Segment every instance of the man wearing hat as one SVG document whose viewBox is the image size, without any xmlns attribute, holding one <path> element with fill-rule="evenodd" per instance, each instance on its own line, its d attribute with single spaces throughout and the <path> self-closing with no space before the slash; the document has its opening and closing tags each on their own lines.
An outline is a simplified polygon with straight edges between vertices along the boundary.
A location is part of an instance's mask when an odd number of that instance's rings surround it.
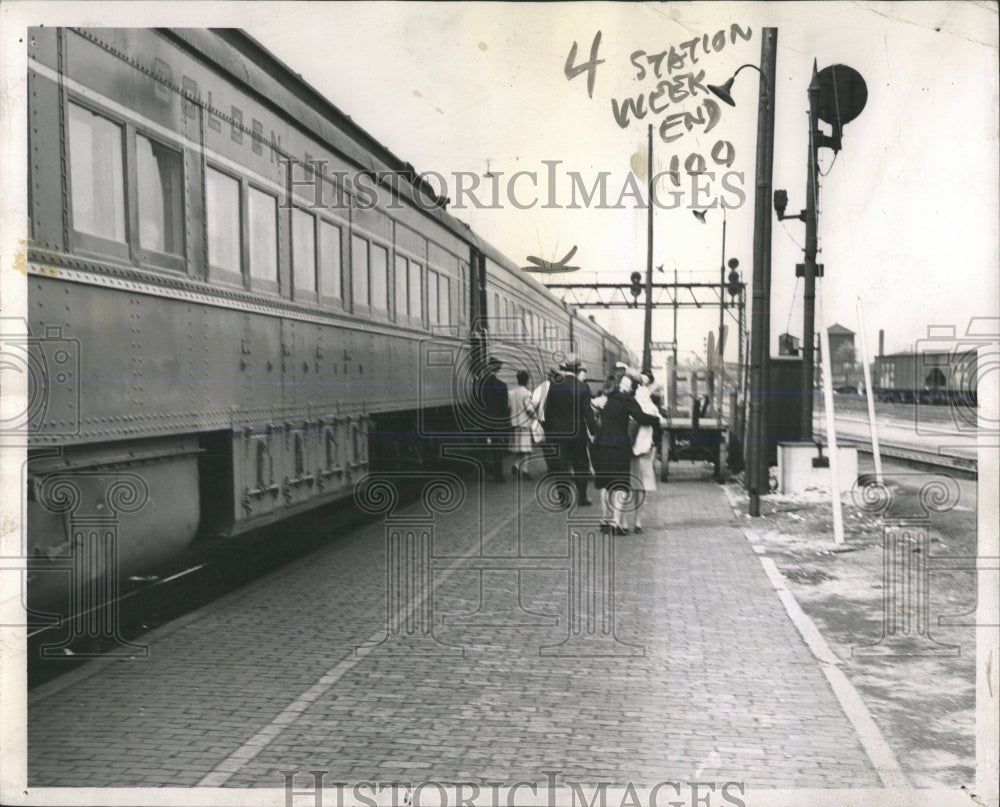
<svg viewBox="0 0 1000 807">
<path fill-rule="evenodd" d="M 582 366 L 576 354 L 568 354 L 560 367 L 564 374 L 561 381 L 551 383 L 545 403 L 545 429 L 547 442 L 556 446 L 557 452 L 550 462 L 554 471 L 566 473 L 576 488 L 578 505 L 585 506 L 592 504 L 587 495 L 587 485 L 590 466 L 588 454 L 590 435 L 596 433 L 596 423 L 591 405 L 589 387 L 577 378 Z"/>
<path fill-rule="evenodd" d="M 508 437 L 511 430 L 507 385 L 496 376 L 503 364 L 498 358 L 490 356 L 486 362 L 486 368 L 479 380 L 477 396 L 482 416 L 482 427 L 487 446 L 487 467 L 494 482 L 506 482 L 503 473 L 503 462 L 506 451 Z"/>
</svg>

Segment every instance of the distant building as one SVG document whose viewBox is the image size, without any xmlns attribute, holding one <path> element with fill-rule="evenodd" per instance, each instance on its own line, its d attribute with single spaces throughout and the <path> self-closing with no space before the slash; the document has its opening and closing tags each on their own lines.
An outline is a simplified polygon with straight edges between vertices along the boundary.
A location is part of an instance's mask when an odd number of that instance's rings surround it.
<svg viewBox="0 0 1000 807">
<path fill-rule="evenodd" d="M 779 355 L 786 356 L 798 356 L 800 352 L 800 339 L 788 333 L 779 335 L 778 345 L 779 343 Z"/>
<path fill-rule="evenodd" d="M 827 328 L 830 347 L 831 356 L 835 362 L 846 360 L 849 353 L 849 359 L 853 364 L 854 358 L 854 339 L 855 333 L 849 329 L 836 323 Z"/>
<path fill-rule="evenodd" d="M 856 360 L 856 353 L 854 341 L 855 333 L 837 322 L 827 328 L 831 360 L 831 376 L 834 390 L 847 392 L 851 391 L 856 392 L 860 387 L 859 379 L 861 375 L 861 369 Z"/>
</svg>

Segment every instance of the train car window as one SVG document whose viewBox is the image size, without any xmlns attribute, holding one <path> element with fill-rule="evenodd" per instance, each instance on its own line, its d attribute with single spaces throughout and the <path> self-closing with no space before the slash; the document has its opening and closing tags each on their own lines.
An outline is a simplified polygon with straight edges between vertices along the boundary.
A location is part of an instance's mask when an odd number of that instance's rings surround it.
<svg viewBox="0 0 1000 807">
<path fill-rule="evenodd" d="M 316 257 L 315 216 L 293 207 L 292 214 L 292 262 L 293 284 L 296 292 L 305 292 L 307 298 L 316 294 Z"/>
<path fill-rule="evenodd" d="M 272 476 L 272 464 L 267 445 L 263 442 L 258 442 L 256 456 L 256 467 L 257 487 L 262 488 L 270 483 Z"/>
<path fill-rule="evenodd" d="M 395 317 L 397 322 L 403 321 L 408 315 L 408 307 L 407 309 L 408 295 L 407 287 L 408 279 L 408 262 L 405 256 L 396 254 L 395 259 L 394 288 L 394 295 Z"/>
<path fill-rule="evenodd" d="M 75 231 L 122 244 L 126 242 L 123 137 L 121 126 L 74 103 L 69 103 L 70 180 L 72 187 L 72 208 L 73 226 Z"/>
<path fill-rule="evenodd" d="M 237 180 L 209 166 L 206 172 L 206 215 L 208 238 L 209 265 L 240 276 L 242 260 L 240 218 L 240 185 Z"/>
<path fill-rule="evenodd" d="M 330 299 L 338 301 L 342 299 L 341 252 L 341 232 L 339 227 L 321 219 L 320 224 L 320 293 L 324 299 Z"/>
<path fill-rule="evenodd" d="M 327 429 L 325 444 L 326 469 L 332 469 L 337 461 L 337 439 L 333 429 Z"/>
<path fill-rule="evenodd" d="M 437 273 L 429 269 L 427 270 L 427 295 L 428 323 L 430 327 L 439 324 L 439 319 L 438 296 L 439 290 Z"/>
<path fill-rule="evenodd" d="M 305 472 L 305 458 L 304 443 L 302 434 L 296 432 L 294 442 L 294 471 L 297 477 L 301 477 Z"/>
<path fill-rule="evenodd" d="M 275 290 L 278 278 L 277 241 L 277 198 L 250 186 L 248 193 L 249 237 L 249 266 L 251 281 L 265 281 L 275 284 Z"/>
<path fill-rule="evenodd" d="M 492 320 L 491 325 L 491 329 L 495 333 L 499 333 L 499 326 L 501 314 L 500 311 L 500 301 L 499 294 L 495 292 L 494 295 L 494 302 L 492 316 L 489 318 Z"/>
<path fill-rule="evenodd" d="M 410 261 L 409 264 L 409 281 L 408 288 L 409 296 L 408 300 L 409 304 L 409 316 L 414 319 L 420 320 L 423 314 L 422 309 L 422 268 L 420 264 Z"/>
<path fill-rule="evenodd" d="M 450 278 L 442 274 L 439 277 L 439 317 L 441 325 L 451 325 L 451 314 Z"/>
<path fill-rule="evenodd" d="M 179 255 L 183 253 L 183 209 L 182 158 L 179 152 L 162 145 L 140 134 L 136 134 L 136 156 L 139 224 L 139 240 L 141 248 L 169 255 Z"/>
<path fill-rule="evenodd" d="M 369 268 L 368 241 L 358 235 L 352 235 L 352 263 L 351 267 L 352 287 L 352 310 L 356 312 L 366 311 L 369 305 Z"/>
<path fill-rule="evenodd" d="M 371 261 L 370 282 L 371 306 L 373 310 L 388 315 L 388 252 L 386 248 L 376 244 L 371 245 Z"/>
<path fill-rule="evenodd" d="M 467 320 L 469 297 L 468 278 L 469 272 L 468 265 L 464 263 L 460 263 L 459 268 L 459 288 L 458 315 L 457 320 L 459 324 L 465 324 Z"/>
</svg>

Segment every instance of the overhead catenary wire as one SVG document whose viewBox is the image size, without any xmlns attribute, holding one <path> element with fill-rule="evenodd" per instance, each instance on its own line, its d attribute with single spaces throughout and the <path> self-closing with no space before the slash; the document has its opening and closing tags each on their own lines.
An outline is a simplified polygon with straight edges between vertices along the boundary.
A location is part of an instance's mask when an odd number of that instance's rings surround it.
<svg viewBox="0 0 1000 807">
<path fill-rule="evenodd" d="M 798 291 L 799 285 L 799 278 L 796 277 L 793 293 L 789 306 L 789 311 L 785 330 L 786 334 L 790 332 L 791 320 Z"/>
</svg>

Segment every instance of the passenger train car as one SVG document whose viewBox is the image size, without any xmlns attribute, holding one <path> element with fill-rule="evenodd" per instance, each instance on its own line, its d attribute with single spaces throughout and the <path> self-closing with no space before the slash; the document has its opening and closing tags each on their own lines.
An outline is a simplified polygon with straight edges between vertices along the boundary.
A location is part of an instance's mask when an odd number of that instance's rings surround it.
<svg viewBox="0 0 1000 807">
<path fill-rule="evenodd" d="M 43 604 L 70 584 L 45 570 L 75 568 L 74 586 L 114 564 L 123 576 L 148 571 L 201 536 L 232 536 L 347 497 L 360 477 L 371 470 L 422 467 L 446 440 L 462 440 L 467 381 L 488 353 L 501 356 L 507 382 L 522 365 L 539 381 L 546 365 L 576 351 L 596 377 L 620 359 L 633 360 L 623 343 L 571 309 L 454 218 L 411 166 L 396 157 L 255 41 L 238 30 L 38 28 L 28 41 L 29 261 L 26 354 L 30 366 L 27 552 L 38 559 L 29 581 Z"/>
</svg>

